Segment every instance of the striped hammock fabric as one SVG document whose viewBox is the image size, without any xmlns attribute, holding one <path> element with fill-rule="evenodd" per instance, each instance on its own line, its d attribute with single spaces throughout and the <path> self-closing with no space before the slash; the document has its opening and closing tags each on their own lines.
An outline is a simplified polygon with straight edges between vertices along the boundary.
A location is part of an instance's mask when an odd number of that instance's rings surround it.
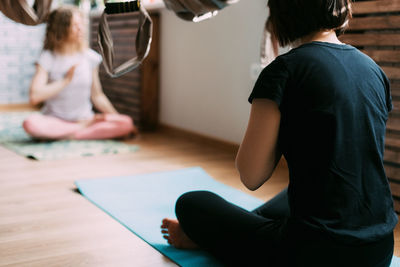
<svg viewBox="0 0 400 267">
<path fill-rule="evenodd" d="M 34 5 L 32 6 L 28 4 L 26 0 L 0 0 L 0 11 L 6 16 L 16 22 L 21 23 L 27 25 L 34 26 L 43 23 L 50 11 L 52 0 L 35 0 Z"/>
</svg>

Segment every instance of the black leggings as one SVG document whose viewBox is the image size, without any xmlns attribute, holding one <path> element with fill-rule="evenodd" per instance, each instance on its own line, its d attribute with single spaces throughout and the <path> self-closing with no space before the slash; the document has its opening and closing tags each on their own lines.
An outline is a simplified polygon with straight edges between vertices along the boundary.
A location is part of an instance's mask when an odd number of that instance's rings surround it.
<svg viewBox="0 0 400 267">
<path fill-rule="evenodd" d="M 304 231 L 301 235 L 308 237 L 300 242 L 293 241 L 287 231 L 289 212 L 287 193 L 286 189 L 275 197 L 258 208 L 251 212 L 243 209 L 227 201 L 215 194 L 207 191 L 196 191 L 185 193 L 176 202 L 176 216 L 183 230 L 189 238 L 202 248 L 207 250 L 227 266 L 323 266 L 349 266 L 354 267 L 358 266 L 385 267 L 389 266 L 393 253 L 393 233 L 381 241 L 366 245 L 358 246 L 345 246 L 326 240 L 320 236 L 316 238 L 307 238 L 315 234 L 306 235 Z"/>
</svg>

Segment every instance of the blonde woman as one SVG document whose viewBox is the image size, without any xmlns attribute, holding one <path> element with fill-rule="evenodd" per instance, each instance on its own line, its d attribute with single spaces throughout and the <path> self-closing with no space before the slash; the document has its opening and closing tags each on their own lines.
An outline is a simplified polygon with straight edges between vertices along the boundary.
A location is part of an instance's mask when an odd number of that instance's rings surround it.
<svg viewBox="0 0 400 267">
<path fill-rule="evenodd" d="M 41 113 L 30 116 L 24 121 L 23 126 L 26 132 L 36 139 L 99 139 L 116 138 L 126 136 L 137 131 L 130 116 L 119 114 L 102 91 L 98 73 L 98 67 L 102 59 L 98 53 L 88 48 L 84 36 L 84 21 L 82 15 L 76 7 L 60 7 L 49 14 L 43 50 L 36 65 L 36 70 L 30 88 L 30 102 L 34 105 L 44 103 Z M 92 104 L 101 113 L 94 115 Z"/>
</svg>

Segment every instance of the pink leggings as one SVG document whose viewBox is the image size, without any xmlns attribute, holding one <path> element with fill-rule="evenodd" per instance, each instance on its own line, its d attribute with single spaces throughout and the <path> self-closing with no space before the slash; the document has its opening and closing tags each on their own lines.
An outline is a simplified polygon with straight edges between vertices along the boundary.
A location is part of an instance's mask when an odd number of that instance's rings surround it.
<svg viewBox="0 0 400 267">
<path fill-rule="evenodd" d="M 28 134 L 39 139 L 49 139 L 53 140 L 60 139 L 74 139 L 78 140 L 89 139 L 106 139 L 122 137 L 132 133 L 136 133 L 137 129 L 133 124 L 132 120 L 129 116 L 120 114 L 97 114 L 91 121 L 83 122 L 73 122 L 67 121 L 51 116 L 39 114 L 35 114 L 28 117 L 23 123 L 23 127 Z"/>
</svg>

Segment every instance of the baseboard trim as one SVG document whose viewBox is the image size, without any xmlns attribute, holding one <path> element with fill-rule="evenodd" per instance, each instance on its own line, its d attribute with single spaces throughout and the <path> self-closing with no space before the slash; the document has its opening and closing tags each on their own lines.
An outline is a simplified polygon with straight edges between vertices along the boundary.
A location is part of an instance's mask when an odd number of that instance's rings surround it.
<svg viewBox="0 0 400 267">
<path fill-rule="evenodd" d="M 159 131 L 166 133 L 173 136 L 178 137 L 184 138 L 196 142 L 203 143 L 203 144 L 219 148 L 236 154 L 239 148 L 239 144 L 222 140 L 220 139 L 197 133 L 192 131 L 183 129 L 178 127 L 172 126 L 165 124 L 160 124 L 158 128 Z"/>
</svg>

